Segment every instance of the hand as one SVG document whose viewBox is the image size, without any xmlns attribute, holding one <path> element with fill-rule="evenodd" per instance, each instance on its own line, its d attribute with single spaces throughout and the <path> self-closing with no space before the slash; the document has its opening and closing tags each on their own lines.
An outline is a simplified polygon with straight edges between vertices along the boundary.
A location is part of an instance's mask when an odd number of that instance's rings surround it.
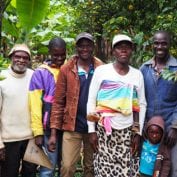
<svg viewBox="0 0 177 177">
<path fill-rule="evenodd" d="M 177 141 L 177 129 L 173 128 L 171 128 L 168 133 L 167 136 L 166 141 L 166 145 L 167 143 L 168 147 L 172 148 L 176 143 Z"/>
<path fill-rule="evenodd" d="M 43 135 L 39 135 L 35 137 L 35 143 L 38 147 L 42 148 L 43 142 Z"/>
<path fill-rule="evenodd" d="M 5 159 L 5 148 L 1 148 L 3 149 L 0 149 L 0 161 L 4 161 Z"/>
<path fill-rule="evenodd" d="M 137 154 L 135 153 L 138 153 L 140 145 L 140 140 L 141 136 L 139 134 L 135 134 L 132 140 L 132 145 L 131 143 L 132 148 L 131 152 L 133 157 L 135 155 Z"/>
<path fill-rule="evenodd" d="M 54 152 L 56 149 L 57 136 L 55 135 L 51 135 L 48 142 L 48 149 L 50 152 Z"/>
<path fill-rule="evenodd" d="M 93 133 L 89 133 L 89 141 L 95 153 L 96 152 L 98 151 L 98 138 L 96 133 L 94 131 Z"/>
</svg>

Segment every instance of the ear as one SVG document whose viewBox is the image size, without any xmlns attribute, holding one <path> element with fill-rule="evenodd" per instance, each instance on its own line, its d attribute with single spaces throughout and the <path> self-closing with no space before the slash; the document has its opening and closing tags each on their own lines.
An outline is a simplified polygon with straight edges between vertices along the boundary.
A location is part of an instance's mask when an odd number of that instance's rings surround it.
<svg viewBox="0 0 177 177">
<path fill-rule="evenodd" d="M 112 48 L 111 53 L 112 56 L 116 55 L 115 54 L 115 50 L 116 49 Z"/>
</svg>

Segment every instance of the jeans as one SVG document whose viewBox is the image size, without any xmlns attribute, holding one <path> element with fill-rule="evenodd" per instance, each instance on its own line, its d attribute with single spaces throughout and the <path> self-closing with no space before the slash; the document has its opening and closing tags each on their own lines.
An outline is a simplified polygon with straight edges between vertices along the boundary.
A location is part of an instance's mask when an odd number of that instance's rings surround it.
<svg viewBox="0 0 177 177">
<path fill-rule="evenodd" d="M 55 174 L 56 169 L 55 171 L 55 169 L 58 164 L 58 168 L 60 169 L 61 157 L 61 149 L 62 145 L 61 147 L 62 139 L 62 134 L 63 133 L 59 132 L 58 137 L 58 141 L 56 146 L 56 150 L 57 151 L 53 152 L 48 151 L 47 145 L 48 145 L 49 136 L 44 135 L 44 143 L 43 145 L 48 156 L 50 160 L 53 165 L 53 169 L 49 169 L 45 167 L 41 166 L 40 169 L 40 175 L 38 176 L 43 177 L 53 177 Z M 58 176 L 60 176 L 59 173 Z"/>
<path fill-rule="evenodd" d="M 22 160 L 28 143 L 28 140 L 21 140 L 23 141 L 11 142 L 4 143 L 5 145 L 5 160 L 2 164 L 1 168 L 2 172 L 2 176 L 0 177 L 18 177 L 19 175 L 19 170 L 20 166 L 22 167 L 20 172 L 21 176 L 22 177 L 36 177 L 36 165 Z M 21 166 L 20 164 L 21 162 Z"/>
</svg>

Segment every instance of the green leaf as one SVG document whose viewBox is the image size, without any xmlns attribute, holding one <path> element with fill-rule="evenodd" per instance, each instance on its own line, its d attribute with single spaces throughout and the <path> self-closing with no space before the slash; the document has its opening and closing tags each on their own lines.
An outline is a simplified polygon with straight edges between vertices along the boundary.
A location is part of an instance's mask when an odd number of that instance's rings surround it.
<svg viewBox="0 0 177 177">
<path fill-rule="evenodd" d="M 12 35 L 14 37 L 18 37 L 18 30 L 14 24 L 8 20 L 4 18 L 3 17 L 3 22 L 2 20 L 3 26 L 2 27 L 3 31 L 7 33 L 8 34 Z"/>
<path fill-rule="evenodd" d="M 30 32 L 31 29 L 40 23 L 46 14 L 49 6 L 49 0 L 16 0 L 17 12 L 19 16 L 20 22 L 23 28 L 24 28 L 27 33 Z"/>
</svg>

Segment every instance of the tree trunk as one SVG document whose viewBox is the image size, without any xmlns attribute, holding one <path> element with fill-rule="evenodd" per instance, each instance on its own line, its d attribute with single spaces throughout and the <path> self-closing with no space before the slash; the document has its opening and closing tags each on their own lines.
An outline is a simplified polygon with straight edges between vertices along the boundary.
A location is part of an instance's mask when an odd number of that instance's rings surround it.
<svg viewBox="0 0 177 177">
<path fill-rule="evenodd" d="M 95 52 L 97 57 L 103 61 L 104 63 L 107 59 L 105 51 L 105 44 L 103 38 L 102 40 L 102 36 L 97 36 L 96 41 L 96 51 Z"/>
<path fill-rule="evenodd" d="M 2 24 L 3 14 L 6 8 L 9 4 L 11 1 L 12 0 L 0 0 L 0 50 L 1 52 L 2 40 Z"/>
</svg>

